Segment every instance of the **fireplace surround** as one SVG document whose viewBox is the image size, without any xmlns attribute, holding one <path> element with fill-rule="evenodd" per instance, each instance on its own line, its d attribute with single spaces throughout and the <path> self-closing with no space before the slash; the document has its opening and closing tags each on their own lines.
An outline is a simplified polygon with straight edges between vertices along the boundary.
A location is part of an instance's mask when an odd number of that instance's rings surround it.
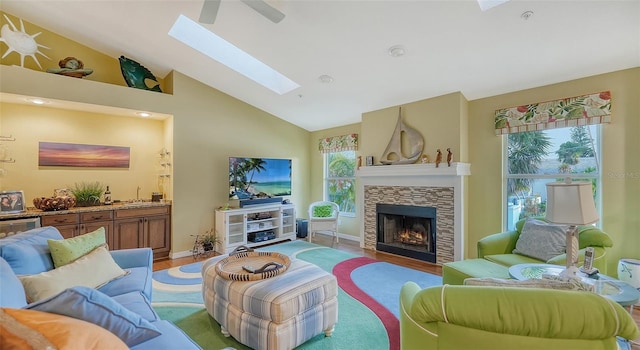
<svg viewBox="0 0 640 350">
<path fill-rule="evenodd" d="M 435 243 L 435 263 L 440 264 L 463 259 L 464 254 L 465 210 L 465 176 L 470 175 L 470 163 L 452 163 L 451 167 L 441 165 L 437 169 L 434 163 L 426 164 L 393 165 L 360 167 L 356 174 L 358 178 L 358 190 L 357 194 L 361 209 L 360 246 L 367 249 L 377 250 L 377 220 L 376 207 L 378 203 L 432 207 L 436 209 L 435 227 L 437 227 Z"/>
</svg>

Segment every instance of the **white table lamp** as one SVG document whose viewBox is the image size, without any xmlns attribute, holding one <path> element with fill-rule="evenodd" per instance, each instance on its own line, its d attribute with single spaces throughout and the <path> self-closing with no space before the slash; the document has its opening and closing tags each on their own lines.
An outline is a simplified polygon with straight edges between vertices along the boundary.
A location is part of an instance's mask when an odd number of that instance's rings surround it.
<svg viewBox="0 0 640 350">
<path fill-rule="evenodd" d="M 561 276 L 570 277 L 576 277 L 578 270 L 577 266 L 579 249 L 577 226 L 591 224 L 598 220 L 598 216 L 594 202 L 591 182 L 572 182 L 569 177 L 563 182 L 546 183 L 547 193 L 547 199 L 546 218 L 548 222 L 569 225 L 566 235 L 566 268 L 561 274 Z"/>
</svg>

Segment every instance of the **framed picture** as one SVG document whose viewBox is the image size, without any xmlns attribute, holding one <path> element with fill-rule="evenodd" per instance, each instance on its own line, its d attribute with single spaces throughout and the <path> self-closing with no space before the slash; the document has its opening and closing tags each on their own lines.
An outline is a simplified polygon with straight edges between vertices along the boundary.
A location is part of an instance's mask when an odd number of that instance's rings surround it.
<svg viewBox="0 0 640 350">
<path fill-rule="evenodd" d="M 0 194 L 0 214 L 17 213 L 26 211 L 26 207 L 24 203 L 24 195 L 23 191 L 2 191 Z"/>
<path fill-rule="evenodd" d="M 373 164 L 373 156 L 366 156 L 366 166 L 372 166 Z"/>
</svg>

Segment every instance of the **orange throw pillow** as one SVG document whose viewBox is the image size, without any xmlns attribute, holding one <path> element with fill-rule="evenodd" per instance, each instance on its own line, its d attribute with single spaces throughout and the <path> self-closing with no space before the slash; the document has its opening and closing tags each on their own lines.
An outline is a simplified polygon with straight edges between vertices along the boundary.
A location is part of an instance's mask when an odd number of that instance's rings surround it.
<svg viewBox="0 0 640 350">
<path fill-rule="evenodd" d="M 60 349 L 106 349 L 123 350 L 128 349 L 127 345 L 109 331 L 91 323 L 60 315 L 31 310 L 4 308 L 0 308 L 0 344 L 9 348 L 26 349 L 43 349 L 48 347 Z"/>
</svg>

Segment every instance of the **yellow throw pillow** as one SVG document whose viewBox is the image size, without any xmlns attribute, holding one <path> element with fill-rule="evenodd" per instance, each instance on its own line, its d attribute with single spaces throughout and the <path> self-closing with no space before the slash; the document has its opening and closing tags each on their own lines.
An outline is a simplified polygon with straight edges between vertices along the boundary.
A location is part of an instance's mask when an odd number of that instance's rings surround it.
<svg viewBox="0 0 640 350">
<path fill-rule="evenodd" d="M 77 286 L 83 286 L 91 288 L 97 288 L 115 279 L 127 274 L 127 272 L 118 266 L 104 245 L 100 247 L 71 263 L 55 269 L 38 274 L 33 275 L 19 276 L 24 287 L 28 302 L 30 303 L 54 296 L 66 289 Z"/>
<path fill-rule="evenodd" d="M 90 252 L 99 246 L 106 243 L 105 228 L 101 227 L 93 232 L 67 239 L 61 240 L 56 240 L 48 239 L 48 244 L 54 265 L 57 268 L 63 266 L 72 262 Z"/>
<path fill-rule="evenodd" d="M 8 349 L 115 349 L 128 349 L 127 345 L 116 336 L 107 330 L 91 323 L 69 317 L 31 310 L 0 308 L 0 344 Z"/>
</svg>

